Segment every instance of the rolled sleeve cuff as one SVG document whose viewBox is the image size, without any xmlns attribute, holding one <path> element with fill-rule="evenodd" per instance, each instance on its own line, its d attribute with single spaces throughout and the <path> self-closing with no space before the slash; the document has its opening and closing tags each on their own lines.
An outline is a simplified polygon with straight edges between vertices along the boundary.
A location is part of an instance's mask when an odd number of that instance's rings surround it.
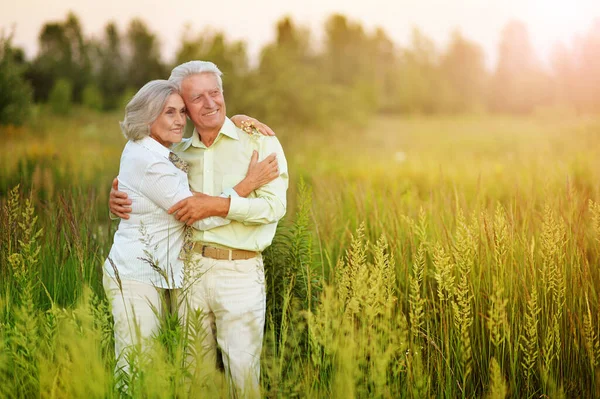
<svg viewBox="0 0 600 399">
<path fill-rule="evenodd" d="M 232 188 L 228 188 L 223 191 L 222 197 L 227 198 L 239 197 L 238 193 Z"/>
<path fill-rule="evenodd" d="M 249 211 L 249 205 L 250 207 L 249 201 L 245 198 L 241 197 L 231 196 L 230 199 L 230 204 L 229 211 L 227 215 L 227 219 L 239 221 L 245 220 Z"/>
</svg>

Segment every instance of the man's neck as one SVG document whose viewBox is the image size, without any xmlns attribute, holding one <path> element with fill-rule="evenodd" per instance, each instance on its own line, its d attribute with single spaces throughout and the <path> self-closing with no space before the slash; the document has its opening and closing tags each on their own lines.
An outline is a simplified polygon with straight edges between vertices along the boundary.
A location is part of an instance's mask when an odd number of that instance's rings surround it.
<svg viewBox="0 0 600 399">
<path fill-rule="evenodd" d="M 198 131 L 200 141 L 207 147 L 209 147 L 213 144 L 217 137 L 221 129 L 221 128 L 214 130 L 201 130 L 197 128 L 196 129 L 197 133 Z"/>
</svg>

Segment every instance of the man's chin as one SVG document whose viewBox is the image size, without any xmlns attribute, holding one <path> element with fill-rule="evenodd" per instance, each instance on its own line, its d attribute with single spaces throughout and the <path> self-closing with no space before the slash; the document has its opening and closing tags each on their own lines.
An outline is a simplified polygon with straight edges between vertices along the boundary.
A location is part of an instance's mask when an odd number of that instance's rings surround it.
<svg viewBox="0 0 600 399">
<path fill-rule="evenodd" d="M 206 130 L 214 129 L 218 129 L 222 127 L 225 121 L 225 117 L 219 117 L 215 116 L 215 117 L 207 119 L 203 119 L 199 125 L 202 129 L 208 129 Z"/>
</svg>

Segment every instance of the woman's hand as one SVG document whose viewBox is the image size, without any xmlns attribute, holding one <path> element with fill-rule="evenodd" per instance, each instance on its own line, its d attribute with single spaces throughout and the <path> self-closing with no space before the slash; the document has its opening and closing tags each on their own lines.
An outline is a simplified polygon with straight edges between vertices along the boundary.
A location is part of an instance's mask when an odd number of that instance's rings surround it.
<svg viewBox="0 0 600 399">
<path fill-rule="evenodd" d="M 253 191 L 257 189 L 279 177 L 279 171 L 277 159 L 275 153 L 271 154 L 262 161 L 258 162 L 258 151 L 253 151 L 250 163 L 246 177 L 233 188 L 242 197 L 246 197 Z"/>
<path fill-rule="evenodd" d="M 250 128 L 254 127 L 257 131 L 266 136 L 275 136 L 275 134 L 270 127 L 254 118 L 242 114 L 238 114 L 231 117 L 231 121 L 239 128 L 249 133 L 245 128 L 246 127 Z"/>
</svg>

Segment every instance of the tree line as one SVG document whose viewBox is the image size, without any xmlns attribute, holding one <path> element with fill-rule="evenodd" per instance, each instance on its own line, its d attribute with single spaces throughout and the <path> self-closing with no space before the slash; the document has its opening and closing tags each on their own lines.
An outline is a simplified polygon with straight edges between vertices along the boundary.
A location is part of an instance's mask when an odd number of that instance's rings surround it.
<svg viewBox="0 0 600 399">
<path fill-rule="evenodd" d="M 22 49 L 12 47 L 10 34 L 0 36 L 0 124 L 19 124 L 26 120 L 30 103 L 47 103 L 55 113 L 68 113 L 74 103 L 101 111 L 121 109 L 134 92 L 149 80 L 167 77 L 173 65 L 194 59 L 212 60 L 224 71 L 224 83 L 229 111 L 246 113 L 269 120 L 270 124 L 326 127 L 338 121 L 364 124 L 373 113 L 412 114 L 495 112 L 526 114 L 544 107 L 563 107 L 578 113 L 600 112 L 600 20 L 584 35 L 578 38 L 569 46 L 555 46 L 550 67 L 544 67 L 535 55 L 526 25 L 517 21 L 509 22 L 502 31 L 497 63 L 491 70 L 486 69 L 483 48 L 455 30 L 447 48 L 439 49 L 419 28 L 413 30 L 409 46 L 402 47 L 394 43 L 381 27 L 370 33 L 358 22 L 341 15 L 332 15 L 325 22 L 323 43 L 314 46 L 309 30 L 286 16 L 276 24 L 276 40 L 263 46 L 256 66 L 251 66 L 244 41 L 229 41 L 224 32 L 205 30 L 198 33 L 189 28 L 184 31 L 173 61 L 165 62 L 161 56 L 158 36 L 141 19 L 133 19 L 122 33 L 113 22 L 107 24 L 101 37 L 86 37 L 77 16 L 70 12 L 63 21 L 45 23 L 39 34 L 39 50 L 33 59 L 27 60 Z"/>
</svg>

